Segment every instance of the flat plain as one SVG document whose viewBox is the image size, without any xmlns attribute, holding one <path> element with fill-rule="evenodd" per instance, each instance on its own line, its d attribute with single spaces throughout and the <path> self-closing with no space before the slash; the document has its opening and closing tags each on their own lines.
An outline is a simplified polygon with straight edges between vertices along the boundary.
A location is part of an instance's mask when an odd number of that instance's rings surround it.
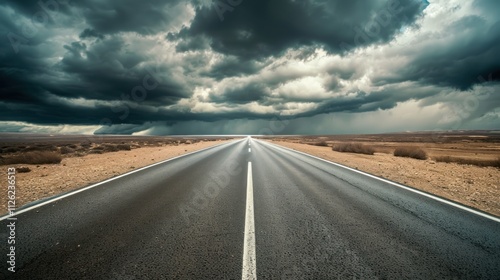
<svg viewBox="0 0 500 280">
<path fill-rule="evenodd" d="M 500 217 L 500 133 L 488 131 L 465 131 L 463 132 L 429 132 L 362 135 L 286 136 L 270 136 L 261 138 L 283 146 L 304 152 L 354 168 L 446 198 Z M 18 170 L 16 186 L 16 201 L 18 206 L 73 190 L 173 157 L 215 145 L 234 138 L 222 136 L 187 136 L 171 137 L 117 136 L 54 135 L 40 134 L 12 134 L 0 134 L 0 163 L 3 169 L 14 167 Z M 422 160 L 405 157 L 397 157 L 392 154 L 399 147 L 422 149 L 426 154 L 428 159 Z M 333 151 L 332 148 L 347 144 L 359 144 L 374 151 L 374 155 Z M 2 196 L 0 213 L 6 213 L 6 197 Z M 37 155 L 42 158 L 32 158 Z"/>
<path fill-rule="evenodd" d="M 16 168 L 16 206 L 20 207 L 34 201 L 44 199 L 93 184 L 134 170 L 152 164 L 187 153 L 213 146 L 227 141 L 233 137 L 218 136 L 184 137 L 124 136 L 95 136 L 73 135 L 20 134 L 10 133 L 8 134 L 0 134 L 0 166 L 7 175 L 7 168 Z M 7 196 L 1 195 L 0 214 L 7 212 Z"/>
<path fill-rule="evenodd" d="M 460 203 L 495 215 L 500 216 L 500 133 L 496 131 L 456 131 L 454 132 L 426 132 L 361 135 L 290 136 L 269 136 L 261 138 L 276 144 L 314 155 L 335 162 L 449 199 Z M 408 157 L 398 157 L 393 155 L 394 151 L 400 147 L 423 150 L 427 156 L 426 160 L 421 160 Z M 334 151 L 333 148 L 343 146 L 347 144 L 358 144 L 374 150 L 374 155 Z"/>
</svg>

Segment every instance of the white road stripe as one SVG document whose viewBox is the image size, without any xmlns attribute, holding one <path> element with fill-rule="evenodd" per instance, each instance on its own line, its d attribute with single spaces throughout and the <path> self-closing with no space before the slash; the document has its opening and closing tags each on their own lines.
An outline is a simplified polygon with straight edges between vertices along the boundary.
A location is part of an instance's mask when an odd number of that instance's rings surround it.
<svg viewBox="0 0 500 280">
<path fill-rule="evenodd" d="M 264 143 L 273 146 L 278 149 L 282 149 L 307 156 L 343 168 L 366 176 L 389 184 L 418 194 L 429 198 L 449 205 L 463 210 L 485 218 L 489 219 L 496 222 L 500 222 L 500 218 L 485 213 L 451 201 L 428 193 L 420 191 L 411 187 L 406 186 L 395 182 L 390 181 L 362 171 L 348 167 L 344 165 L 337 163 L 318 157 L 282 146 L 279 146 L 275 144 L 263 142 Z"/>
<path fill-rule="evenodd" d="M 233 141 L 232 142 L 224 143 L 202 149 L 185 154 L 172 158 L 144 167 L 140 168 L 118 176 L 114 177 L 92 185 L 66 193 L 66 194 L 56 196 L 52 198 L 48 198 L 46 201 L 42 200 L 38 202 L 34 205 L 26 208 L 22 208 L 18 210 L 14 211 L 13 215 L 8 214 L 0 217 L 0 221 L 7 219 L 40 207 L 45 205 L 50 204 L 62 199 L 87 190 L 98 186 L 118 179 L 141 171 L 155 166 L 160 165 L 173 160 L 190 155 L 198 153 L 221 146 L 229 144 L 243 141 L 244 139 Z"/>
<path fill-rule="evenodd" d="M 252 167 L 251 162 L 248 162 L 247 188 L 246 209 L 245 225 L 244 240 L 243 261 L 242 270 L 242 279 L 246 280 L 249 279 L 257 279 L 256 270 L 256 259 L 255 240 L 254 217 L 253 187 L 252 171 Z"/>
<path fill-rule="evenodd" d="M 251 148 L 250 149 L 249 147 L 248 152 L 251 152 Z"/>
</svg>

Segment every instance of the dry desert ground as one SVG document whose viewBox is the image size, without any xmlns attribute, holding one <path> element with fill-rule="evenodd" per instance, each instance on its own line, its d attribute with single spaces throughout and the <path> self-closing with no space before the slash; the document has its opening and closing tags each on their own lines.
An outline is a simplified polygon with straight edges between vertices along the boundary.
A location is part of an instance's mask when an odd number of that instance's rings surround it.
<svg viewBox="0 0 500 280">
<path fill-rule="evenodd" d="M 443 197 L 495 215 L 500 216 L 500 133 L 490 132 L 468 132 L 446 133 L 409 133 L 366 135 L 306 136 L 285 136 L 263 137 L 267 141 L 307 153 L 351 167 Z M 96 137 L 2 134 L 0 138 L 0 162 L 3 169 L 13 167 L 17 169 L 16 180 L 16 202 L 18 207 L 28 203 L 83 187 L 169 158 L 229 141 L 232 137 L 138 137 L 134 136 Z M 399 147 L 423 150 L 426 155 L 426 159 L 393 156 L 394 152 Z M 366 154 L 333 151 L 347 144 L 362 145 L 374 154 Z M 7 196 L 2 196 L 0 213 L 5 213 L 7 209 Z M 28 164 L 29 161 L 40 162 Z"/>
<path fill-rule="evenodd" d="M 469 132 L 439 133 L 412 133 L 365 135 L 309 136 L 267 137 L 263 138 L 276 144 L 304 152 L 409 186 L 428 192 L 495 215 L 500 217 L 500 133 L 496 132 Z M 399 157 L 392 155 L 398 147 L 406 147 L 412 149 L 422 149 L 427 155 L 427 159 L 422 160 L 406 157 Z M 374 150 L 374 155 L 332 151 L 334 147 L 340 147 L 346 144 L 359 144 Z"/>
<path fill-rule="evenodd" d="M 20 207 L 28 203 L 87 186 L 145 166 L 187 153 L 202 149 L 229 141 L 229 137 L 123 137 L 101 137 L 29 135 L 22 137 L 12 135 L 2 135 L 0 160 L 6 177 L 8 168 L 16 168 L 16 206 Z M 7 196 L 1 196 L 0 215 L 7 212 Z M 34 162 L 29 165 L 25 162 Z M 4 187 L 5 193 L 8 188 Z"/>
</svg>

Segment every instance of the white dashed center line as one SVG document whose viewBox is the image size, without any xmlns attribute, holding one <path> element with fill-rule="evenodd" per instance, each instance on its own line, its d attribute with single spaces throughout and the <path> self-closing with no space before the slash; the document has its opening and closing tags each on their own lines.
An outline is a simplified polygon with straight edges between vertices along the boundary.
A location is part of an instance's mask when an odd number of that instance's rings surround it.
<svg viewBox="0 0 500 280">
<path fill-rule="evenodd" d="M 256 259 L 255 240 L 254 217 L 253 187 L 252 170 L 252 166 L 251 162 L 248 162 L 247 188 L 246 209 L 244 239 L 243 261 L 242 270 L 242 279 L 246 280 L 253 279 L 257 279 L 256 270 Z"/>
</svg>

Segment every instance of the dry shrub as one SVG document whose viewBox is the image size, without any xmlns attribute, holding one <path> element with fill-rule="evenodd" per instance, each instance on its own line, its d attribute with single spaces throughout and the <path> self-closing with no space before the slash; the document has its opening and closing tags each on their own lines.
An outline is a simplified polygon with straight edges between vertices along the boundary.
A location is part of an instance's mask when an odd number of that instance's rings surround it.
<svg viewBox="0 0 500 280">
<path fill-rule="evenodd" d="M 332 147 L 332 150 L 335 151 L 339 152 L 356 153 L 363 154 L 372 155 L 375 153 L 375 149 L 373 147 L 365 145 L 358 143 L 340 143 L 342 144 L 337 144 Z"/>
<path fill-rule="evenodd" d="M 2 151 L 2 153 L 15 153 L 20 151 L 22 149 L 19 147 L 6 147 L 8 148 L 3 148 Z"/>
<path fill-rule="evenodd" d="M 318 146 L 327 147 L 329 146 L 327 142 L 325 141 L 319 141 L 321 142 L 316 142 L 309 144 L 311 145 Z"/>
<path fill-rule="evenodd" d="M 26 173 L 31 172 L 31 169 L 28 167 L 18 167 L 20 168 L 16 168 L 16 171 L 19 173 Z"/>
<path fill-rule="evenodd" d="M 86 148 L 90 148 L 92 145 L 92 143 L 90 142 L 83 142 L 79 145 L 81 145 L 81 147 Z"/>
<path fill-rule="evenodd" d="M 117 145 L 111 144 L 104 144 L 102 147 L 105 153 L 106 152 L 114 152 L 118 151 Z"/>
<path fill-rule="evenodd" d="M 130 151 L 131 149 L 131 145 L 127 144 L 120 144 L 115 147 L 119 150 L 121 150 Z"/>
<path fill-rule="evenodd" d="M 130 151 L 131 149 L 131 145 L 127 144 L 103 144 L 103 145 L 95 147 L 94 147 L 87 153 L 92 154 L 101 154 L 111 152 L 115 152 L 124 150 L 125 151 Z"/>
<path fill-rule="evenodd" d="M 470 159 L 457 157 L 443 156 L 438 156 L 433 159 L 437 162 L 454 163 L 466 165 L 473 165 L 481 167 L 495 167 L 500 168 L 500 158 L 499 158 L 495 160 L 490 160 Z"/>
<path fill-rule="evenodd" d="M 418 147 L 413 147 L 407 146 L 409 147 L 400 147 L 396 148 L 394 152 L 394 156 L 403 157 L 407 157 L 422 160 L 426 160 L 427 158 L 427 154 L 425 151 Z"/>
<path fill-rule="evenodd" d="M 26 153 L 26 152 L 41 151 L 39 152 L 48 151 L 54 152 L 58 151 L 58 149 L 57 147 L 53 145 L 49 145 L 39 144 L 40 145 L 30 146 L 27 147 L 21 152 Z"/>
<path fill-rule="evenodd" d="M 75 152 L 75 150 L 69 147 L 64 146 L 60 148 L 60 153 L 63 154 L 70 154 Z"/>
<path fill-rule="evenodd" d="M 17 155 L 7 158 L 2 159 L 2 164 L 58 164 L 63 160 L 60 154 L 55 152 L 45 151 L 41 152 L 40 150 L 36 152 L 30 152 Z"/>
<path fill-rule="evenodd" d="M 38 146 L 29 146 L 22 150 L 23 154 L 24 153 L 36 151 L 43 151 L 43 148 L 42 148 Z"/>
<path fill-rule="evenodd" d="M 102 154 L 104 153 L 103 149 L 95 149 L 95 148 L 91 150 L 87 153 L 90 154 Z"/>
</svg>

